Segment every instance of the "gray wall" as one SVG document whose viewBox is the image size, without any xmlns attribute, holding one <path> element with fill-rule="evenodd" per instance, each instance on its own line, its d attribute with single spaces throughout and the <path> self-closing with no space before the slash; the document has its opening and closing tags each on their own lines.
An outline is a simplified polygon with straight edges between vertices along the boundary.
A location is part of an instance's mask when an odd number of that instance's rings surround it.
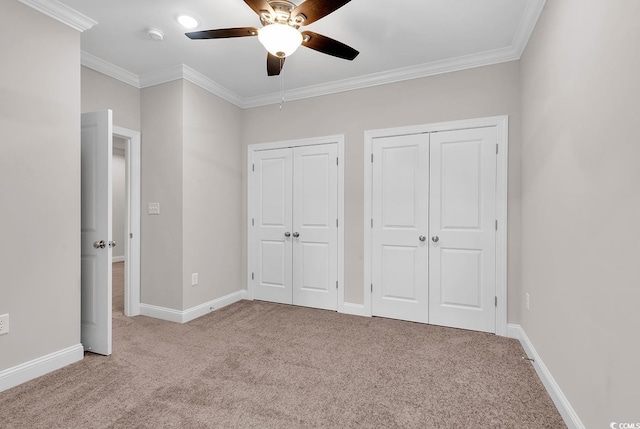
<svg viewBox="0 0 640 429">
<path fill-rule="evenodd" d="M 82 89 L 81 96 L 81 103 L 82 113 L 109 109 L 113 110 L 113 125 L 119 126 L 140 132 L 140 90 L 108 76 L 83 66 L 81 69 Z"/>
<path fill-rule="evenodd" d="M 141 171 L 141 299 L 142 303 L 182 310 L 183 215 L 183 163 L 182 159 L 183 137 L 183 90 L 184 82 L 179 80 L 141 90 Z M 160 215 L 148 215 L 148 202 L 160 202 Z"/>
<path fill-rule="evenodd" d="M 175 81 L 140 90 L 87 68 L 82 67 L 82 111 L 113 109 L 114 125 L 141 131 L 142 168 L 141 188 L 141 302 L 181 311 L 237 291 L 244 287 L 241 277 L 243 269 L 240 239 L 244 230 L 241 222 L 242 160 L 241 130 L 242 110 L 187 81 Z M 148 202 L 160 202 L 161 215 L 147 215 Z M 199 284 L 191 287 L 191 273 L 199 273 Z"/>
<path fill-rule="evenodd" d="M 243 269 L 240 238 L 244 229 L 242 221 L 242 159 L 241 130 L 242 110 L 189 82 L 184 82 L 183 183 L 183 283 L 184 293 L 183 309 L 187 309 L 245 288 L 240 279 Z M 191 287 L 191 273 L 199 273 L 199 284 Z"/>
<path fill-rule="evenodd" d="M 0 371 L 80 343 L 80 89 L 80 33 L 16 1 L 1 1 L 0 6 L 0 38 L 2 45 L 2 65 L 0 69 L 0 128 L 2 132 L 0 164 L 0 238 L 0 314 L 10 313 L 10 334 L 0 336 Z"/>
<path fill-rule="evenodd" d="M 522 291 L 531 297 L 530 311 L 522 309 L 522 325 L 545 363 L 587 428 L 609 427 L 610 422 L 636 422 L 640 421 L 638 361 L 640 353 L 638 306 L 640 302 L 640 147 L 638 135 L 638 121 L 640 117 L 640 24 L 640 2 L 633 0 L 597 1 L 566 0 L 548 2 L 522 60 L 523 138 L 522 163 Z"/>
<path fill-rule="evenodd" d="M 240 143 L 241 110 L 195 85 L 181 80 L 143 89 L 141 93 L 142 159 L 142 302 L 172 309 L 185 310 L 242 289 L 241 279 L 241 238 L 243 225 L 241 221 L 242 147 Z M 160 202 L 160 215 L 146 215 L 148 202 Z M 191 286 L 191 273 L 199 273 L 199 285 Z"/>
<path fill-rule="evenodd" d="M 519 293 L 520 269 L 519 244 L 520 218 L 520 82 L 518 61 L 496 65 L 320 97 L 285 103 L 281 112 L 277 104 L 244 111 L 243 124 L 243 159 L 246 159 L 246 145 L 251 144 L 338 134 L 345 134 L 345 295 L 347 303 L 363 303 L 363 196 L 364 192 L 363 169 L 363 131 L 367 130 L 509 114 L 509 249 L 508 282 L 509 322 L 519 322 Z M 243 162 L 243 223 L 246 218 L 246 166 Z M 243 237 L 243 257 L 246 265 L 246 237 Z"/>
</svg>

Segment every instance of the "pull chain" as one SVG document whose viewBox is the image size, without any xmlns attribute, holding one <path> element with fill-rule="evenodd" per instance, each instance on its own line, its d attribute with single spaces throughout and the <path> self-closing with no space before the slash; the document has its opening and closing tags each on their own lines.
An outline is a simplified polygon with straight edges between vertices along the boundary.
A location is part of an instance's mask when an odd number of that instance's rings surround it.
<svg viewBox="0 0 640 429">
<path fill-rule="evenodd" d="M 284 76 L 283 67 L 284 59 L 280 57 L 280 84 L 281 100 L 279 108 L 281 112 L 283 104 L 285 100 L 284 93 Z"/>
</svg>

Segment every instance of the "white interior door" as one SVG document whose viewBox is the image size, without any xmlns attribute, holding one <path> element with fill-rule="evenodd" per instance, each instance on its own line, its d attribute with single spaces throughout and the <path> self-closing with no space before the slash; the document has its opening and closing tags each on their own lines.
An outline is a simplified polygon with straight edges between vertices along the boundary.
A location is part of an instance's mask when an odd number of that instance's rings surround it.
<svg viewBox="0 0 640 429">
<path fill-rule="evenodd" d="M 379 138 L 373 139 L 373 176 L 372 263 L 372 315 L 426 323 L 429 319 L 428 290 L 428 258 L 429 246 L 426 240 L 428 235 L 429 163 L 429 134 L 424 134 Z"/>
<path fill-rule="evenodd" d="M 254 155 L 254 228 L 253 259 L 257 264 L 253 294 L 255 299 L 288 304 L 292 304 L 292 244 L 292 152 L 290 148 L 273 150 L 257 151 Z"/>
<path fill-rule="evenodd" d="M 495 127 L 441 132 L 431 134 L 430 173 L 430 212 L 429 303 L 430 323 L 440 325 L 490 332 L 495 332 L 495 307 L 496 285 L 495 246 L 496 150 L 497 132 Z"/>
<path fill-rule="evenodd" d="M 81 127 L 81 284 L 81 341 L 85 350 L 109 356 L 112 350 L 112 253 L 111 247 L 112 233 L 111 205 L 112 201 L 111 163 L 112 157 L 112 112 L 108 110 L 98 112 L 82 114 Z"/>
<path fill-rule="evenodd" d="M 337 278 L 338 198 L 337 194 L 338 186 L 337 143 L 293 148 L 293 231 L 292 236 L 293 258 L 293 304 L 337 311 Z"/>
</svg>

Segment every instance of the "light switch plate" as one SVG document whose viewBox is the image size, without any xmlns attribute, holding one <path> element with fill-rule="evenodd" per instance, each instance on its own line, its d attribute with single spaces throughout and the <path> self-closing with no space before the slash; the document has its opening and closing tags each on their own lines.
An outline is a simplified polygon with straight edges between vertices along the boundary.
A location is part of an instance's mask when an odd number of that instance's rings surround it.
<svg viewBox="0 0 640 429">
<path fill-rule="evenodd" d="M 9 333 L 9 314 L 3 314 L 5 315 L 0 315 L 0 335 L 7 334 Z"/>
<path fill-rule="evenodd" d="M 198 273 L 192 273 L 191 279 L 191 283 L 193 287 L 194 286 L 197 285 L 199 281 L 198 277 Z"/>
<path fill-rule="evenodd" d="M 153 215 L 159 215 L 160 213 L 160 204 L 157 202 L 152 202 L 148 203 L 148 214 Z"/>
</svg>

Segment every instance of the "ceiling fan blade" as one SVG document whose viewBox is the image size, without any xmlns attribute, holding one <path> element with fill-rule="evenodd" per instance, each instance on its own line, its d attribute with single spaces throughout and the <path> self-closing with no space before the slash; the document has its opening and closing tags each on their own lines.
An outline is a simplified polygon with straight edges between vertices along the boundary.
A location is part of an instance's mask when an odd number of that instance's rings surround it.
<svg viewBox="0 0 640 429">
<path fill-rule="evenodd" d="M 354 60 L 360 52 L 347 45 L 338 41 L 314 32 L 308 31 L 302 32 L 303 38 L 302 45 L 322 53 L 348 60 Z"/>
<path fill-rule="evenodd" d="M 306 18 L 304 21 L 303 25 L 307 25 L 324 17 L 350 2 L 352 0 L 306 0 L 295 8 L 290 14 L 294 18 L 302 13 Z"/>
<path fill-rule="evenodd" d="M 279 75 L 281 71 L 284 64 L 285 58 L 280 58 L 268 53 L 267 62 L 267 70 L 268 76 L 275 76 Z"/>
<path fill-rule="evenodd" d="M 267 0 L 244 0 L 246 4 L 252 8 L 258 16 L 262 15 L 261 11 L 265 11 L 272 15 L 270 16 L 275 16 L 275 11 L 270 5 Z"/>
<path fill-rule="evenodd" d="M 216 29 L 211 30 L 199 31 L 187 33 L 185 35 L 191 39 L 210 39 L 229 38 L 242 37 L 253 36 L 257 36 L 258 32 L 258 28 L 252 27 L 242 27 L 238 28 Z"/>
</svg>

